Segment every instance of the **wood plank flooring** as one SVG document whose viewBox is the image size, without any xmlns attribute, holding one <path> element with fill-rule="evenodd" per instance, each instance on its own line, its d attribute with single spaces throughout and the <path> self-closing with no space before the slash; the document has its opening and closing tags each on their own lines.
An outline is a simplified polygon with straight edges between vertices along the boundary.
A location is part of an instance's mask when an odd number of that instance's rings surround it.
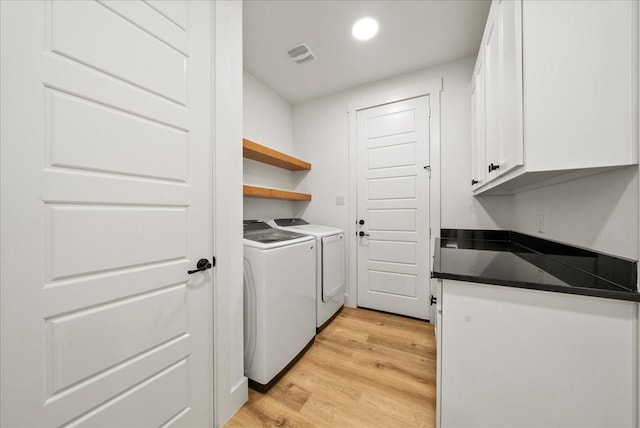
<svg viewBox="0 0 640 428">
<path fill-rule="evenodd" d="M 359 308 L 346 308 L 317 336 L 314 343 L 300 361 L 265 394 L 249 389 L 249 400 L 224 427 L 435 427 L 436 374 L 436 349 L 433 325 L 426 322 Z"/>
</svg>

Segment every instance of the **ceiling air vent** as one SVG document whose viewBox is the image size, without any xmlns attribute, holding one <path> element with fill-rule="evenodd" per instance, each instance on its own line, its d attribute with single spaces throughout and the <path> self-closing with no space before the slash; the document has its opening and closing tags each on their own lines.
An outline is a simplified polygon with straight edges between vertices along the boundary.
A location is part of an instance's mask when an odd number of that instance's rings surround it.
<svg viewBox="0 0 640 428">
<path fill-rule="evenodd" d="M 314 54 L 309 47 L 305 44 L 300 44 L 295 46 L 291 47 L 286 50 L 286 54 L 295 62 L 299 64 L 313 60 L 316 58 Z"/>
</svg>

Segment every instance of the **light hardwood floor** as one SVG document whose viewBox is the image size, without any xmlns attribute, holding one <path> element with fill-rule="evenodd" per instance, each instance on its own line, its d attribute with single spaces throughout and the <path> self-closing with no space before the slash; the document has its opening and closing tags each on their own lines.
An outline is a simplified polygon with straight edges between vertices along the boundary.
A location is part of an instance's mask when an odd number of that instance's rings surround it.
<svg viewBox="0 0 640 428">
<path fill-rule="evenodd" d="M 435 427 L 436 367 L 436 351 L 433 325 L 425 322 L 364 309 L 346 308 L 317 336 L 313 345 L 291 370 L 264 395 L 249 389 L 249 400 L 224 427 Z"/>
</svg>

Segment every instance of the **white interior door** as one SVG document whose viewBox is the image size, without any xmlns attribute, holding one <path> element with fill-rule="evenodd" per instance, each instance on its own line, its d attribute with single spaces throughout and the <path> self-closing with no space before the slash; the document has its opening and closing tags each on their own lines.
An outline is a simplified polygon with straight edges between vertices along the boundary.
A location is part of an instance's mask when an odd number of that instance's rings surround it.
<svg viewBox="0 0 640 428">
<path fill-rule="evenodd" d="M 358 204 L 358 232 L 363 235 L 358 238 L 358 306 L 424 319 L 428 319 L 429 298 L 429 179 L 429 101 L 429 95 L 357 111 Z"/>
<path fill-rule="evenodd" d="M 213 426 L 211 270 L 187 275 L 199 258 L 211 258 L 211 4 L 207 2 L 132 1 L 22 2 L 1 1 L 1 11 L 1 283 L 1 397 L 0 426 Z"/>
</svg>

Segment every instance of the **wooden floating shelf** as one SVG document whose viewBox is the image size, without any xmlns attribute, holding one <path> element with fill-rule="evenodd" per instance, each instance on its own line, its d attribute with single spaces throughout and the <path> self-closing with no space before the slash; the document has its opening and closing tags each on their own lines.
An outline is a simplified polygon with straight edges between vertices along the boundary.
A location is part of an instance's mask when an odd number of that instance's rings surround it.
<svg viewBox="0 0 640 428">
<path fill-rule="evenodd" d="M 297 201 L 311 201 L 311 196 L 310 194 L 287 191 L 283 190 L 259 187 L 254 186 L 244 185 L 243 188 L 243 196 L 248 197 L 275 199 Z"/>
<path fill-rule="evenodd" d="M 274 166 L 292 171 L 311 170 L 311 164 L 254 142 L 243 138 L 243 157 L 249 159 Z"/>
</svg>

